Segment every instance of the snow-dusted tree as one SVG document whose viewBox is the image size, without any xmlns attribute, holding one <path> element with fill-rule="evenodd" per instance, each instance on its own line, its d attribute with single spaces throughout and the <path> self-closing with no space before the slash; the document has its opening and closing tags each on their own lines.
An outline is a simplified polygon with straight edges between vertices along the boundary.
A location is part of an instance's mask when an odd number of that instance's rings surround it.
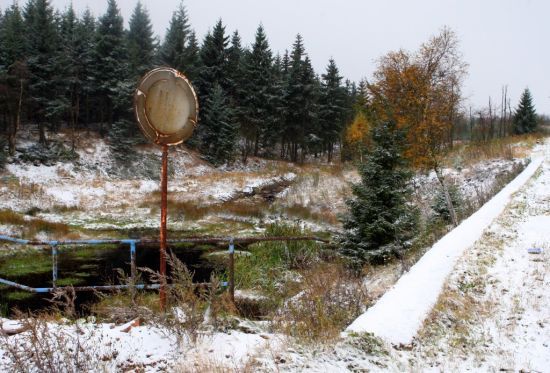
<svg viewBox="0 0 550 373">
<path fill-rule="evenodd" d="M 80 83 L 78 107 L 82 122 L 87 126 L 92 120 L 96 99 L 94 94 L 96 85 L 94 74 L 94 67 L 96 22 L 90 10 L 86 9 L 80 21 L 77 25 L 76 32 L 76 40 L 75 44 L 78 63 L 78 73 L 80 77 Z"/>
<path fill-rule="evenodd" d="M 214 164 L 222 164 L 230 162 L 234 159 L 236 145 L 237 129 L 232 118 L 231 108 L 228 105 L 223 90 L 219 84 L 215 84 L 211 93 L 204 104 L 204 113 L 202 121 L 202 125 L 207 129 L 201 148 L 206 159 Z"/>
<path fill-rule="evenodd" d="M 178 8 L 173 14 L 163 43 L 160 49 L 160 59 L 162 64 L 175 68 L 175 69 L 184 73 L 189 77 L 189 64 L 187 60 L 188 48 L 190 46 L 191 30 L 186 9 L 182 1 Z"/>
<path fill-rule="evenodd" d="M 537 116 L 532 100 L 532 95 L 527 87 L 523 92 L 521 96 L 520 101 L 514 115 L 514 132 L 517 134 L 531 133 L 536 129 L 537 123 Z"/>
<path fill-rule="evenodd" d="M 94 77 L 97 85 L 95 90 L 99 103 L 100 122 L 102 126 L 99 130 L 104 134 L 103 124 L 107 123 L 109 126 L 119 119 L 121 110 L 125 115 L 128 108 L 123 107 L 121 100 L 127 101 L 127 93 L 128 89 L 125 85 L 128 69 L 127 58 L 127 54 L 123 24 L 123 19 L 117 4 L 115 0 L 108 0 L 108 7 L 106 13 L 99 18 L 96 36 L 96 49 L 94 65 Z"/>
<path fill-rule="evenodd" d="M 299 160 L 299 150 L 304 158 L 308 146 L 313 144 L 316 136 L 317 102 L 319 87 L 319 83 L 311 65 L 311 61 L 305 53 L 302 36 L 298 34 L 294 43 L 289 65 L 288 76 L 285 93 L 285 99 L 287 112 L 284 130 L 284 146 L 291 160 L 295 162 Z"/>
<path fill-rule="evenodd" d="M 39 141 L 42 145 L 47 143 L 45 130 L 48 122 L 56 119 L 57 112 L 52 110 L 53 100 L 57 97 L 55 88 L 57 82 L 55 78 L 56 70 L 55 57 L 59 41 L 54 18 L 53 10 L 48 0 L 32 0 L 27 3 L 24 15 L 26 27 L 27 47 L 27 62 L 30 74 L 29 87 L 30 104 L 29 115 L 39 126 Z"/>
<path fill-rule="evenodd" d="M 343 224 L 346 231 L 342 244 L 342 252 L 351 259 L 354 264 L 359 267 L 366 262 L 383 262 L 401 254 L 408 246 L 410 240 L 415 236 L 417 223 L 417 211 L 408 203 L 411 193 L 409 182 L 411 174 L 402 155 L 402 149 L 404 136 L 393 121 L 385 121 L 376 124 L 373 130 L 372 140 L 373 144 L 372 149 L 367 155 L 363 164 L 359 164 L 360 182 L 352 186 L 353 197 L 347 201 L 349 210 L 343 219 Z"/>
<path fill-rule="evenodd" d="M 204 118 L 208 115 L 208 111 L 211 106 L 204 104 L 209 100 L 215 86 L 219 85 L 224 92 L 228 89 L 229 85 L 228 58 L 228 42 L 229 37 L 225 34 L 225 27 L 220 19 L 216 24 L 212 32 L 207 34 L 200 52 L 201 65 L 195 86 L 198 90 L 199 102 L 202 102 L 202 109 L 199 114 L 201 123 Z M 200 149 L 209 149 L 208 139 L 217 134 L 209 132 L 213 130 L 209 126 L 200 124 L 195 132 L 193 143 L 198 144 Z"/>
<path fill-rule="evenodd" d="M 284 99 L 285 95 L 285 87 L 286 77 L 284 72 L 283 61 L 279 55 L 276 55 L 272 66 L 271 100 L 269 110 L 269 119 L 263 127 L 261 142 L 265 155 L 270 156 L 274 153 L 277 143 L 280 141 L 283 129 L 281 124 L 285 123 L 285 103 Z"/>
<path fill-rule="evenodd" d="M 323 151 L 327 153 L 327 160 L 331 163 L 333 154 L 334 144 L 338 142 L 344 127 L 346 116 L 346 89 L 341 85 L 342 78 L 339 74 L 335 61 L 331 58 L 327 67 L 326 73 L 322 75 L 321 95 L 320 99 L 319 128 L 319 136 L 323 142 Z"/>
<path fill-rule="evenodd" d="M 15 152 L 16 140 L 17 133 L 20 127 L 27 80 L 29 75 L 25 55 L 25 28 L 21 12 L 17 4 L 15 2 L 10 8 L 6 9 L 5 13 L 0 24 L 0 110 L 3 114 L 2 119 L 5 127 L 8 146 L 8 151 L 12 156 Z"/>
<path fill-rule="evenodd" d="M 245 61 L 244 74 L 242 81 L 244 92 L 242 103 L 245 121 L 241 124 L 241 133 L 244 139 L 245 145 L 243 156 L 245 160 L 249 154 L 258 155 L 260 142 L 262 135 L 269 126 L 272 119 L 273 91 L 273 79 L 272 56 L 267 37 L 261 24 L 257 29 L 255 39 L 250 52 L 246 57 Z"/>
<path fill-rule="evenodd" d="M 142 5 L 141 1 L 138 1 L 129 22 L 129 31 L 127 35 L 127 46 L 130 71 L 130 76 L 136 81 L 145 73 L 153 67 L 157 44 L 156 40 L 154 36 L 148 10 Z"/>
<path fill-rule="evenodd" d="M 192 31 L 189 36 L 188 42 L 186 46 L 184 55 L 183 64 L 180 71 L 184 73 L 188 77 L 192 83 L 196 80 L 201 67 L 201 63 L 199 55 L 200 49 L 196 35 L 195 31 Z"/>
</svg>

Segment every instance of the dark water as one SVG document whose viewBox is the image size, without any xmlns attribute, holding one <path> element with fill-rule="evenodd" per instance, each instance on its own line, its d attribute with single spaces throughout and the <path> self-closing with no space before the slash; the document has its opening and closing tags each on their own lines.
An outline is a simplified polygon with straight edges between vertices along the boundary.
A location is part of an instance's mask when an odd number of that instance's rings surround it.
<svg viewBox="0 0 550 373">
<path fill-rule="evenodd" d="M 84 248 L 59 248 L 58 265 L 58 286 L 64 286 L 70 284 L 77 286 L 120 284 L 119 268 L 129 275 L 130 271 L 130 250 L 129 245 L 111 246 L 105 247 L 92 246 Z M 40 262 L 39 271 L 25 273 L 25 264 L 22 270 L 20 274 L 0 273 L 0 277 L 31 287 L 52 287 L 51 253 L 46 251 L 16 257 L 19 262 L 27 263 Z M 178 246 L 167 248 L 172 252 L 182 261 L 193 274 L 193 282 L 208 282 L 212 273 L 216 270 L 222 271 L 221 266 L 206 259 L 206 254 L 216 249 L 212 247 L 201 247 Z M 45 309 L 52 306 L 50 294 L 30 294 L 21 290 L 2 286 L 0 290 L 0 313 L 10 315 L 15 308 L 24 311 L 35 311 Z M 136 252 L 136 261 L 137 267 L 147 267 L 154 271 L 159 271 L 159 246 L 137 246 Z M 97 301 L 97 296 L 90 292 L 77 292 L 76 306 L 79 313 L 86 314 L 90 305 Z M 0 264 L 4 265 L 14 258 L 0 258 Z M 144 282 L 149 282 L 148 276 L 143 273 L 142 278 Z"/>
</svg>

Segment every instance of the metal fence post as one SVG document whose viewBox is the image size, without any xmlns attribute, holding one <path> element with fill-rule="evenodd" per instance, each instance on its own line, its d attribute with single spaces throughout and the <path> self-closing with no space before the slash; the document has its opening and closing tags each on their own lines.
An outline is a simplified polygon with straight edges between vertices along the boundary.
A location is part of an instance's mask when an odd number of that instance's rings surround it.
<svg viewBox="0 0 550 373">
<path fill-rule="evenodd" d="M 131 274 L 130 291 L 132 299 L 134 302 L 136 295 L 136 283 L 137 279 L 136 260 L 136 242 L 134 241 L 130 241 L 130 268 Z"/>
<path fill-rule="evenodd" d="M 233 238 L 231 238 L 229 244 L 229 286 L 230 298 L 232 303 L 235 303 L 235 299 L 234 295 L 235 289 L 235 283 L 234 262 L 234 242 Z"/>
<path fill-rule="evenodd" d="M 58 257 L 57 246 L 54 244 L 51 245 L 52 253 L 52 284 L 53 288 L 56 288 L 56 282 L 58 278 Z"/>
<path fill-rule="evenodd" d="M 130 260 L 131 269 L 130 267 L 131 272 L 131 276 L 132 284 L 135 285 L 136 281 L 137 274 L 136 263 L 136 242 L 131 240 L 130 245 Z"/>
</svg>

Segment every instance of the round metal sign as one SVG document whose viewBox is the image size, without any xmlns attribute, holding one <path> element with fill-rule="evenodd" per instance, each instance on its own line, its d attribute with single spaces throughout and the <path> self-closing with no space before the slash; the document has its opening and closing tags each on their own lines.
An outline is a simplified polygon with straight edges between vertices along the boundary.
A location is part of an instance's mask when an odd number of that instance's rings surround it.
<svg viewBox="0 0 550 373">
<path fill-rule="evenodd" d="M 198 111 L 198 101 L 194 89 L 188 80 L 183 74 L 172 68 L 162 67 L 148 72 L 142 79 L 134 94 L 134 108 L 138 123 L 144 135 L 158 145 L 176 145 L 181 143 L 191 136 L 197 123 Z"/>
</svg>

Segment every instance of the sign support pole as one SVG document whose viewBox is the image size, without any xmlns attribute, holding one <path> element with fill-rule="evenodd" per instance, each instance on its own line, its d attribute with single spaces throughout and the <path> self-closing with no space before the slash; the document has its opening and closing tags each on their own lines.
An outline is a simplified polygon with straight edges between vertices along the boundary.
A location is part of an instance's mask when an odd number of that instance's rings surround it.
<svg viewBox="0 0 550 373">
<path fill-rule="evenodd" d="M 168 157 L 168 145 L 162 145 L 162 156 L 161 179 L 161 211 L 160 234 L 160 270 L 161 280 L 159 296 L 161 312 L 164 312 L 166 307 L 166 285 L 167 281 L 166 276 L 166 252 L 167 230 L 167 181 L 168 177 L 167 173 Z"/>
</svg>

